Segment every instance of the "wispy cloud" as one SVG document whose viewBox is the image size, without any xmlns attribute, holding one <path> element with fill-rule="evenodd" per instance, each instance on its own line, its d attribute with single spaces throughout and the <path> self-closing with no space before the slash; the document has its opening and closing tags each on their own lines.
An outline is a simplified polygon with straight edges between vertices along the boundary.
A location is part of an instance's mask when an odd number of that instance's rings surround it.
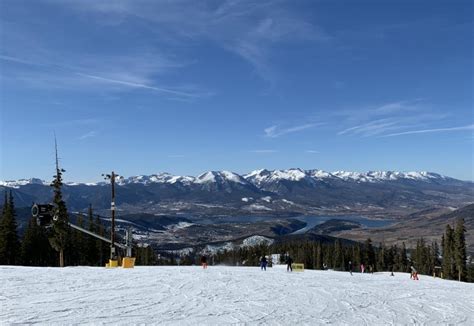
<svg viewBox="0 0 474 326">
<path fill-rule="evenodd" d="M 381 119 L 372 121 L 359 125 L 348 128 L 337 133 L 339 135 L 350 134 L 357 135 L 361 135 L 365 137 L 370 136 L 377 135 L 385 132 L 389 130 L 400 128 L 401 127 L 397 125 L 400 121 L 396 119 Z"/>
<path fill-rule="evenodd" d="M 264 136 L 270 138 L 276 138 L 284 135 L 301 131 L 309 129 L 323 124 L 321 123 L 306 123 L 308 124 L 304 124 L 291 127 L 287 128 L 282 128 L 278 125 L 274 125 L 266 128 L 264 130 Z"/>
<path fill-rule="evenodd" d="M 320 154 L 320 152 L 315 150 L 307 150 L 304 152 L 311 154 Z"/>
<path fill-rule="evenodd" d="M 15 57 L 4 55 L 0 55 L 0 60 L 6 61 L 23 64 L 28 65 L 39 65 L 31 61 Z"/>
<path fill-rule="evenodd" d="M 79 126 L 82 128 L 94 128 L 94 125 L 100 124 L 101 120 L 96 118 L 84 118 L 82 119 L 74 119 L 58 121 L 43 123 L 42 126 L 49 127 L 72 127 Z"/>
<path fill-rule="evenodd" d="M 151 86 L 139 83 L 129 82 L 121 80 L 112 79 L 99 76 L 80 73 L 76 73 L 77 75 L 88 78 L 108 83 L 112 83 L 135 88 L 142 88 L 152 90 L 163 93 L 166 93 L 177 96 L 190 97 L 200 97 L 200 94 L 195 94 L 178 91 L 170 89 Z"/>
<path fill-rule="evenodd" d="M 270 83 L 274 83 L 276 73 L 271 63 L 272 55 L 278 46 L 285 43 L 322 42 L 332 39 L 327 32 L 305 20 L 304 16 L 295 10 L 279 1 L 220 1 L 216 3 L 211 3 L 204 1 L 171 1 L 161 2 L 130 0 L 117 0 L 113 1 L 55 1 L 60 5 L 66 4 L 69 10 L 79 10 L 82 14 L 90 15 L 99 24 L 110 23 L 123 24 L 128 18 L 139 19 L 146 22 L 151 32 L 158 34 L 160 40 L 175 44 L 180 43 L 187 44 L 191 41 L 209 41 L 241 58 L 250 64 L 261 78 Z"/>
<path fill-rule="evenodd" d="M 84 140 L 90 138 L 96 137 L 97 133 L 96 131 L 90 131 L 78 137 L 78 140 Z"/>
<path fill-rule="evenodd" d="M 474 130 L 474 124 L 470 124 L 472 125 L 454 127 L 430 129 L 414 130 L 404 132 L 388 134 L 389 135 L 385 135 L 382 137 L 391 137 L 404 135 L 417 134 L 433 133 L 446 132 L 463 131 L 470 130 Z"/>
<path fill-rule="evenodd" d="M 416 99 L 408 101 L 404 101 L 390 102 L 382 105 L 359 109 L 360 110 L 352 110 L 344 111 L 338 114 L 339 123 L 347 127 L 336 133 L 340 135 L 365 137 L 382 136 L 389 134 L 397 134 L 407 132 L 411 129 L 432 129 L 429 127 L 448 117 L 448 114 L 434 111 L 429 107 L 424 104 L 422 99 Z"/>
<path fill-rule="evenodd" d="M 269 149 L 261 149 L 259 150 L 253 150 L 249 151 L 252 153 L 263 154 L 269 154 L 278 152 L 277 150 Z"/>
<path fill-rule="evenodd" d="M 202 91 L 197 87 L 193 87 L 190 91 L 165 87 L 160 87 L 153 85 L 153 80 L 148 76 L 161 70 L 160 64 L 152 65 L 145 64 L 137 65 L 132 57 L 128 59 L 120 56 L 119 60 L 108 59 L 116 62 L 100 65 L 102 58 L 98 57 L 94 60 L 88 59 L 86 64 L 72 66 L 67 64 L 53 63 L 48 63 L 46 59 L 37 62 L 23 58 L 0 55 L 0 60 L 18 63 L 29 66 L 33 66 L 40 69 L 30 69 L 24 72 L 16 73 L 15 79 L 19 81 L 26 82 L 33 86 L 41 87 L 63 89 L 68 88 L 76 90 L 93 90 L 97 89 L 97 82 L 105 85 L 109 85 L 117 89 L 124 88 L 138 88 L 150 90 L 164 95 L 171 96 L 171 99 L 181 100 L 187 100 L 212 96 L 215 92 L 207 91 Z M 102 71 L 103 75 L 87 72 L 96 66 Z M 126 71 L 122 71 L 125 66 L 129 69 Z M 114 88 L 109 87 L 109 90 L 114 90 Z"/>
</svg>

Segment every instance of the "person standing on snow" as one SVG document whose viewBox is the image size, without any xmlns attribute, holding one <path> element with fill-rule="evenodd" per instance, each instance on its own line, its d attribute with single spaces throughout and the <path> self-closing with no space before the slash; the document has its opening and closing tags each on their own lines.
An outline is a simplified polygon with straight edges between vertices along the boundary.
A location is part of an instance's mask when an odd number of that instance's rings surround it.
<svg viewBox="0 0 474 326">
<path fill-rule="evenodd" d="M 361 273 L 364 273 L 365 269 L 365 268 L 364 264 L 361 264 L 360 267 Z"/>
<path fill-rule="evenodd" d="M 267 260 L 265 256 L 262 256 L 260 262 L 261 270 L 265 270 L 266 272 Z"/>
<path fill-rule="evenodd" d="M 352 276 L 353 266 L 352 268 L 352 263 L 350 260 L 348 265 L 349 267 L 349 271 Z"/>
<path fill-rule="evenodd" d="M 201 258 L 201 264 L 203 268 L 203 269 L 207 269 L 207 258 L 204 254 Z"/>
<path fill-rule="evenodd" d="M 288 254 L 286 262 L 287 264 L 287 272 L 290 271 L 292 272 L 292 265 L 293 261 L 291 257 Z"/>
<path fill-rule="evenodd" d="M 410 268 L 411 270 L 411 274 L 410 278 L 414 280 L 419 280 L 417 273 L 417 271 L 412 264 Z"/>
</svg>

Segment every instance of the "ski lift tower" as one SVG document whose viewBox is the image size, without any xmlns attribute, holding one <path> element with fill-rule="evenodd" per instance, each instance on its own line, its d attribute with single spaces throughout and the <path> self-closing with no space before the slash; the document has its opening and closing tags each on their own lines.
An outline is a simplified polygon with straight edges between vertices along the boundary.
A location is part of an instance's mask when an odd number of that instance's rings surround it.
<svg viewBox="0 0 474 326">
<path fill-rule="evenodd" d="M 110 250 L 110 258 L 108 267 L 117 267 L 118 263 L 117 256 L 115 248 L 115 208 L 116 210 L 115 203 L 115 178 L 119 176 L 114 171 L 113 170 L 111 174 L 102 174 L 103 177 L 105 177 L 105 180 L 110 180 L 111 184 L 111 192 L 112 190 L 111 197 L 111 229 Z"/>
</svg>

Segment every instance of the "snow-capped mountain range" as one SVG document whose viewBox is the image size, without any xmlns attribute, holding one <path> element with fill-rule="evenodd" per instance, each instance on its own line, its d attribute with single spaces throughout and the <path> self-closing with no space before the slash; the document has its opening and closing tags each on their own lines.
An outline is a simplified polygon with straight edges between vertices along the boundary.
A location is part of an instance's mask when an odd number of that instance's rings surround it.
<svg viewBox="0 0 474 326">
<path fill-rule="evenodd" d="M 320 214 L 324 212 L 365 213 L 376 211 L 385 213 L 388 209 L 397 211 L 397 215 L 435 206 L 459 207 L 474 202 L 474 182 L 463 181 L 430 172 L 410 172 L 374 171 L 365 173 L 341 171 L 327 172 L 318 169 L 308 170 L 294 168 L 283 170 L 258 170 L 242 175 L 227 171 L 211 171 L 195 176 L 178 176 L 167 173 L 135 176 L 126 178 L 120 177 L 117 181 L 117 201 L 119 208 L 131 213 L 143 212 L 158 214 L 219 215 L 233 215 L 264 214 L 268 215 L 289 214 Z M 70 209 L 80 211 L 92 204 L 96 208 L 106 210 L 110 204 L 110 183 L 104 181 L 96 183 L 78 183 L 66 182 L 63 191 L 64 197 Z M 12 189 L 18 206 L 30 206 L 32 202 L 42 203 L 51 201 L 52 191 L 49 182 L 34 178 L 0 182 L 0 192 L 4 188 Z"/>
<path fill-rule="evenodd" d="M 352 182 L 369 182 L 374 183 L 378 182 L 407 180 L 422 181 L 431 181 L 453 179 L 436 173 L 423 171 L 418 172 L 376 171 L 364 172 L 366 173 L 342 171 L 328 172 L 316 169 L 306 170 L 296 168 L 281 170 L 270 170 L 262 169 L 253 171 L 243 175 L 228 171 L 209 171 L 196 176 L 179 176 L 170 174 L 165 172 L 157 174 L 133 176 L 128 178 L 120 177 L 117 180 L 117 185 L 142 184 L 146 185 L 155 183 L 162 184 L 180 184 L 185 185 L 215 183 L 238 183 L 244 185 L 249 183 L 258 187 L 263 184 L 272 182 L 283 181 L 300 181 L 304 180 L 308 182 L 330 180 L 336 180 Z M 49 182 L 36 178 L 22 179 L 10 181 L 0 181 L 0 186 L 12 188 L 16 188 L 30 184 L 49 185 Z M 95 186 L 106 185 L 106 182 L 86 183 L 66 182 L 67 185 L 72 186 L 80 185 Z"/>
</svg>

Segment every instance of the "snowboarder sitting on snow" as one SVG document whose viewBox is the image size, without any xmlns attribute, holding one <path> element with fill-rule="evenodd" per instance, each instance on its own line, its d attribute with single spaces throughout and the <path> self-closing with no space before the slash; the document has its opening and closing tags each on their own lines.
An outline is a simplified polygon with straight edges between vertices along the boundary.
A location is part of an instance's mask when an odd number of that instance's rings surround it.
<svg viewBox="0 0 474 326">
<path fill-rule="evenodd" d="M 414 280 L 419 280 L 418 276 L 417 271 L 414 267 L 413 264 L 410 268 L 411 270 L 411 274 L 410 278 Z"/>
<path fill-rule="evenodd" d="M 265 270 L 266 272 L 267 260 L 265 256 L 262 256 L 260 262 L 261 270 Z"/>
<path fill-rule="evenodd" d="M 349 271 L 352 276 L 353 266 L 352 268 L 352 263 L 350 260 L 348 265 L 349 267 Z"/>
<path fill-rule="evenodd" d="M 207 269 L 207 257 L 203 255 L 201 258 L 201 264 L 203 268 L 203 269 Z"/>
<path fill-rule="evenodd" d="M 287 272 L 290 271 L 292 272 L 292 265 L 293 261 L 291 257 L 288 254 L 286 262 L 287 264 Z"/>
</svg>

